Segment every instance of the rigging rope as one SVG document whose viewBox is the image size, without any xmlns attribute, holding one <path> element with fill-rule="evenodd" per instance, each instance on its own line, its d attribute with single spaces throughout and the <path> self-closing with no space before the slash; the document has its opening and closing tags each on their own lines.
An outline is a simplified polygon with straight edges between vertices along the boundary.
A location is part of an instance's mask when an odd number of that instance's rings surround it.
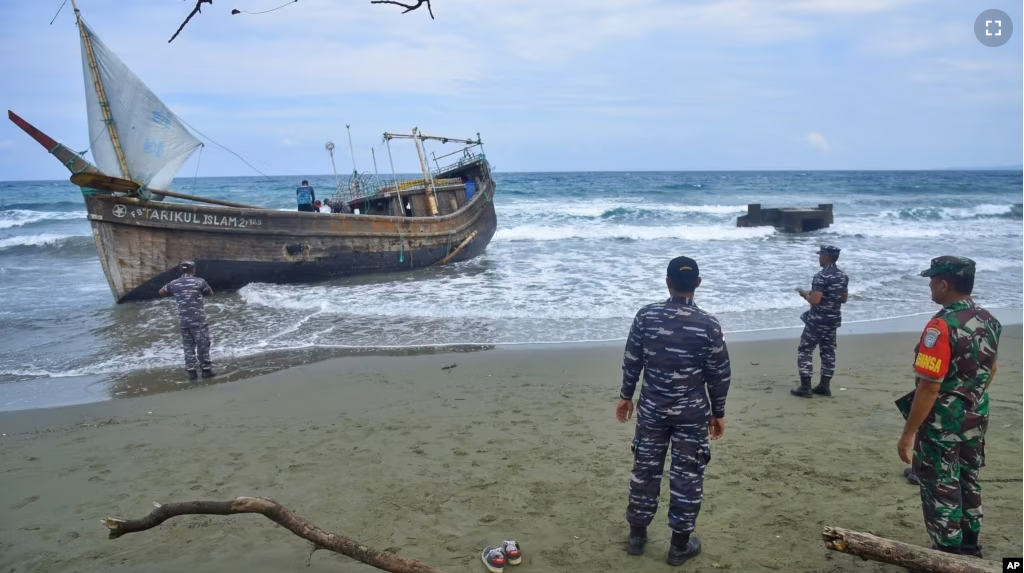
<svg viewBox="0 0 1024 573">
<path fill-rule="evenodd" d="M 399 234 L 400 244 L 400 253 L 399 262 L 402 263 L 404 262 L 404 241 L 401 228 L 397 223 L 396 228 Z"/>
<path fill-rule="evenodd" d="M 263 14 L 275 11 L 285 7 L 292 3 L 299 1 L 297 0 L 291 0 L 291 1 L 279 7 L 259 12 L 249 12 L 241 10 L 235 9 L 232 10 L 231 14 L 234 15 L 242 13 L 246 14 L 255 15 Z"/>
<path fill-rule="evenodd" d="M 201 145 L 197 159 L 197 165 L 192 188 L 192 193 L 194 196 L 197 182 L 198 175 L 201 159 L 202 150 L 206 145 Z"/>
<path fill-rule="evenodd" d="M 63 9 L 67 2 L 67 0 L 64 0 L 64 1 L 51 21 L 50 24 L 51 26 L 57 17 Z"/>
<path fill-rule="evenodd" d="M 176 115 L 176 117 L 180 120 L 187 126 L 201 136 L 209 140 L 210 142 L 235 156 L 252 169 L 269 180 L 282 185 L 283 183 L 265 174 L 253 166 L 240 155 L 213 140 L 195 128 L 181 117 Z"/>
</svg>

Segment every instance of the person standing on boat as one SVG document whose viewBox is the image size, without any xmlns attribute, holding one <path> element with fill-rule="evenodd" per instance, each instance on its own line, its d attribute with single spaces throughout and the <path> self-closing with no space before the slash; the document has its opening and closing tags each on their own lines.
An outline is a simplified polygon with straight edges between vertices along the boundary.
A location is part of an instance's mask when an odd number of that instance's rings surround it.
<svg viewBox="0 0 1024 573">
<path fill-rule="evenodd" d="M 637 406 L 638 415 L 633 443 L 634 460 L 629 489 L 626 518 L 630 527 L 628 554 L 642 555 L 647 539 L 647 529 L 657 510 L 666 455 L 671 443 L 670 490 L 668 521 L 673 534 L 666 563 L 677 566 L 701 553 L 701 541 L 693 533 L 702 502 L 704 473 L 711 456 L 709 439 L 716 440 L 724 436 L 726 399 L 731 379 L 731 365 L 721 326 L 714 316 L 696 306 L 693 299 L 695 289 L 701 284 L 697 263 L 689 257 L 677 257 L 669 263 L 666 280 L 670 299 L 642 307 L 635 317 L 626 344 L 622 369 L 624 374 L 616 411 L 617 420 L 623 424 L 633 415 L 633 396 L 642 371 L 644 379 Z"/>
<path fill-rule="evenodd" d="M 210 356 L 210 336 L 203 298 L 213 296 L 213 291 L 205 280 L 195 276 L 195 264 L 191 261 L 183 261 L 179 266 L 182 275 L 159 290 L 160 296 L 173 295 L 178 309 L 185 360 L 185 365 L 190 381 L 198 378 L 196 370 L 197 358 L 204 378 L 215 377 Z"/>
<path fill-rule="evenodd" d="M 837 330 L 841 325 L 841 306 L 847 302 L 849 277 L 836 265 L 841 250 L 837 247 L 826 245 L 820 247 L 818 253 L 821 270 L 813 277 L 811 290 L 797 289 L 800 295 L 811 307 L 800 316 L 805 325 L 799 342 L 797 363 L 801 386 L 790 390 L 794 396 L 809 398 L 814 394 L 831 397 L 830 382 L 834 373 L 837 341 Z M 821 359 L 820 383 L 812 389 L 811 385 L 813 374 L 813 351 L 817 345 Z"/>
<path fill-rule="evenodd" d="M 309 184 L 307 180 L 303 180 L 300 187 L 297 188 L 296 194 L 298 207 L 298 211 L 315 212 L 315 209 L 313 205 L 316 200 L 314 189 Z"/>
</svg>

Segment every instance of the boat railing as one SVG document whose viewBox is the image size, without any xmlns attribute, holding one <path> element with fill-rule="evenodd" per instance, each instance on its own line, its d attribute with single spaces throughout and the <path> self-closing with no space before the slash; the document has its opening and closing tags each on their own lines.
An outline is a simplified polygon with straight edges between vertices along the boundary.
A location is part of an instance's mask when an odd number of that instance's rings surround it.
<svg viewBox="0 0 1024 573">
<path fill-rule="evenodd" d="M 423 189 L 427 186 L 424 177 L 417 177 L 405 179 L 390 178 L 364 173 L 358 176 L 350 177 L 346 184 L 339 186 L 335 194 L 334 200 L 348 202 L 360 199 L 371 199 L 391 194 Z M 429 172 L 430 179 L 435 189 L 442 189 L 462 186 L 465 182 L 460 178 L 445 178 L 439 176 L 486 159 L 483 153 L 466 152 L 458 161 Z"/>
<path fill-rule="evenodd" d="M 425 186 L 425 181 L 423 178 L 399 180 L 397 184 L 393 181 L 380 184 L 375 195 L 383 195 L 413 190 L 422 190 Z M 436 189 L 442 189 L 462 186 L 465 183 L 459 178 L 443 178 L 433 180 L 433 184 Z"/>
<path fill-rule="evenodd" d="M 436 169 L 431 172 L 431 175 L 435 177 L 443 173 L 447 173 L 462 167 L 481 160 L 485 158 L 483 153 L 466 152 L 468 153 L 462 157 L 456 162 L 441 168 Z"/>
</svg>

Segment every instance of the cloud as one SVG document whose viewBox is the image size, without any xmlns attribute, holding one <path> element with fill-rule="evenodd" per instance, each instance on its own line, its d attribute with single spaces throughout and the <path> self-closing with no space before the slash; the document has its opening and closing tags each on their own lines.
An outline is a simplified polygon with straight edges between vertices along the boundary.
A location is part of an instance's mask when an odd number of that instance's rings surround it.
<svg viewBox="0 0 1024 573">
<path fill-rule="evenodd" d="M 837 168 L 888 168 L 903 165 L 952 164 L 990 144 L 1004 163 L 1021 154 L 1021 51 L 984 49 L 972 36 L 974 13 L 952 5 L 924 5 L 922 0 L 573 0 L 514 2 L 437 0 L 432 21 L 423 10 L 402 16 L 400 7 L 372 5 L 366 0 L 306 0 L 266 15 L 230 15 L 230 6 L 204 9 L 171 45 L 166 42 L 195 3 L 90 0 L 84 15 L 98 35 L 171 108 L 197 131 L 275 173 L 330 172 L 324 141 L 336 141 L 340 162 L 349 160 L 345 124 L 350 124 L 359 165 L 371 164 L 370 147 L 383 157 L 379 133 L 412 128 L 459 137 L 482 135 L 501 171 L 536 170 L 801 167 L 805 161 Z M 54 5 L 13 2 L 0 21 L 0 77 L 18 79 L 0 87 L 3 103 L 75 149 L 88 147 L 79 38 L 68 9 L 50 26 Z M 4 148 L 0 179 L 64 176 L 60 166 L 11 125 L 0 121 L 0 139 L 19 145 Z M 238 159 L 212 144 L 204 149 L 200 175 L 252 174 Z M 414 151 L 399 146 L 394 149 L 397 170 L 419 168 Z M 794 126 L 814 126 L 816 133 L 792 132 Z"/>
<path fill-rule="evenodd" d="M 15 146 L 15 142 L 12 140 L 0 140 L 0 149 L 13 149 Z"/>
<path fill-rule="evenodd" d="M 810 146 L 815 149 L 822 152 L 828 152 L 831 147 L 829 143 L 824 136 L 816 132 L 811 132 L 804 138 Z"/>
</svg>

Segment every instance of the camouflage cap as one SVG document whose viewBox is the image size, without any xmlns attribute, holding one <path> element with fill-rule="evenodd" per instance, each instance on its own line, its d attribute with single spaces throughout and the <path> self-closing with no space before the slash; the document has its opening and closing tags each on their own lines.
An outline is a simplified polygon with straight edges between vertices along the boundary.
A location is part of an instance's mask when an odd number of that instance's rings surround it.
<svg viewBox="0 0 1024 573">
<path fill-rule="evenodd" d="M 817 254 L 821 255 L 838 256 L 842 250 L 836 246 L 828 245 L 821 245 Z"/>
<path fill-rule="evenodd" d="M 975 269 L 976 265 L 974 261 L 966 257 L 954 256 L 942 256 L 931 259 L 929 268 L 921 272 L 920 276 L 925 277 L 929 277 L 937 275 L 971 276 L 975 275 Z"/>
<path fill-rule="evenodd" d="M 193 270 L 195 267 L 195 263 L 192 261 L 182 261 L 179 265 L 179 269 L 184 270 L 182 271 L 189 270 Z"/>
</svg>

